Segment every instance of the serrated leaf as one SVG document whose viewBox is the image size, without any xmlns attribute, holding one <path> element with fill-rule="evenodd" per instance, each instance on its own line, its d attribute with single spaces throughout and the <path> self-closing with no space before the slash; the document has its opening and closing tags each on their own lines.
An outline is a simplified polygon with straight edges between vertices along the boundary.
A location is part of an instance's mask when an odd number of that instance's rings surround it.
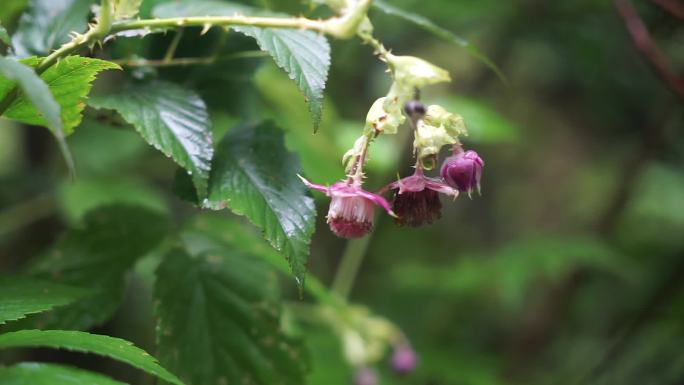
<svg viewBox="0 0 684 385">
<path fill-rule="evenodd" d="M 62 109 L 56 100 L 53 92 L 42 78 L 38 76 L 32 68 L 17 61 L 0 56 L 0 100 L 5 97 L 12 87 L 17 86 L 22 92 L 12 105 L 5 111 L 4 116 L 13 118 L 17 110 L 12 108 L 16 105 L 25 110 L 32 111 L 35 119 L 41 120 L 43 125 L 49 128 L 55 136 L 65 160 L 70 173 L 74 175 L 74 166 L 71 154 L 65 140 L 65 128 L 61 116 Z"/>
<path fill-rule="evenodd" d="M 69 41 L 71 32 L 84 32 L 87 28 L 87 17 L 90 11 L 90 7 L 94 0 L 31 0 L 28 9 L 21 17 L 16 31 L 12 38 L 12 42 L 17 56 L 24 57 L 35 55 L 41 56 L 46 54 Z"/>
<path fill-rule="evenodd" d="M 213 154 L 212 137 L 208 113 L 205 103 L 195 92 L 169 82 L 156 81 L 149 83 L 132 85 L 117 93 L 92 97 L 88 103 L 95 108 L 115 109 L 126 121 L 134 126 L 146 141 L 172 159 L 191 174 L 199 196 L 204 198 L 207 188 L 207 182 Z"/>
<path fill-rule="evenodd" d="M 249 384 L 270 385 L 274 384 L 301 385 L 307 366 L 303 351 L 297 343 L 280 330 L 277 284 L 274 272 L 257 259 L 227 249 L 191 258 L 183 250 L 176 250 L 167 255 L 157 271 L 155 294 L 157 301 L 159 356 L 162 363 L 174 371 L 190 385 Z"/>
<path fill-rule="evenodd" d="M 282 132 L 270 122 L 258 124 L 244 125 L 233 128 L 219 144 L 214 161 L 209 183 L 209 192 L 206 206 L 213 209 L 229 208 L 237 214 L 246 216 L 250 221 L 263 230 L 265 238 L 279 251 L 285 256 L 297 281 L 302 284 L 304 279 L 306 262 L 308 258 L 310 242 L 314 229 L 316 212 L 313 201 L 307 194 L 306 188 L 297 177 L 300 167 L 297 157 L 285 149 Z"/>
<path fill-rule="evenodd" d="M 110 69 L 121 69 L 117 64 L 102 60 L 77 56 L 71 56 L 64 58 L 41 74 L 40 78 L 49 87 L 49 91 L 54 97 L 61 110 L 61 121 L 65 135 L 69 135 L 82 120 L 82 112 L 85 107 L 84 100 L 91 88 L 96 75 L 102 71 Z M 36 109 L 32 101 L 21 94 L 9 107 L 4 113 L 5 117 L 23 122 L 28 124 L 46 126 L 50 127 L 53 123 L 47 115 L 41 114 L 42 110 Z M 0 77 L 0 101 L 15 87 L 16 83 L 7 77 Z M 38 58 L 28 58 L 20 62 L 32 66 L 36 66 L 42 61 Z"/>
<path fill-rule="evenodd" d="M 322 35 L 311 31 L 290 29 L 263 28 L 244 26 L 231 26 L 234 30 L 255 38 L 260 48 L 270 54 L 278 66 L 287 72 L 289 76 L 303 93 L 307 102 L 312 116 L 314 131 L 318 129 L 322 115 L 323 95 L 330 65 L 330 47 L 326 38 Z M 279 14 L 267 13 L 241 5 L 209 0 L 167 3 L 154 8 L 153 14 L 157 17 L 212 16 L 232 16 L 236 13 L 265 16 L 288 16 Z"/>
<path fill-rule="evenodd" d="M 159 213 L 135 206 L 115 205 L 98 208 L 88 213 L 80 227 L 67 231 L 46 254 L 37 260 L 29 270 L 31 274 L 41 277 L 50 277 L 55 281 L 90 289 L 89 295 L 68 306 L 63 307 L 37 317 L 33 316 L 20 322 L 43 328 L 86 329 L 102 323 L 110 317 L 118 306 L 123 296 L 125 273 L 136 261 L 154 248 L 165 236 L 169 228 L 168 219 Z"/>
<path fill-rule="evenodd" d="M 448 30 L 439 26 L 424 16 L 398 8 L 388 3 L 384 0 L 373 0 L 372 7 L 381 11 L 389 15 L 394 16 L 409 22 L 426 31 L 454 45 L 464 48 L 470 55 L 479 60 L 495 73 L 504 84 L 508 85 L 508 80 L 496 64 L 476 46 L 464 38 L 455 34 Z"/>
<path fill-rule="evenodd" d="M 0 367 L 0 385 L 108 385 L 125 385 L 125 384 L 100 374 L 84 370 L 61 365 L 42 363 L 25 362 L 9 367 Z"/>
<path fill-rule="evenodd" d="M 114 15 L 115 19 L 119 19 L 132 18 L 138 14 L 142 0 L 114 0 Z"/>
<path fill-rule="evenodd" d="M 108 357 L 128 364 L 142 370 L 159 378 L 177 385 L 183 385 L 182 381 L 158 364 L 156 359 L 143 350 L 135 346 L 129 341 L 104 335 L 99 335 L 76 331 L 52 330 L 22 330 L 18 331 L 0 334 L 0 348 L 43 347 L 49 347 L 87 353 L 92 353 Z"/>
<path fill-rule="evenodd" d="M 4 116 L 11 118 L 12 108 L 20 102 L 25 106 L 32 109 L 34 114 L 43 120 L 43 125 L 51 129 L 57 135 L 63 135 L 63 127 L 59 105 L 45 81 L 35 73 L 31 67 L 24 64 L 8 58 L 0 57 L 0 96 L 0 100 L 5 97 L 10 90 L 16 86 L 21 89 L 22 93 L 13 104 L 9 106 Z"/>
<path fill-rule="evenodd" d="M 58 306 L 69 304 L 80 298 L 85 294 L 84 290 L 78 288 L 30 278 L 26 277 L 0 277 L 0 325 L 6 322 L 20 319 L 25 317 L 30 314 L 46 311 Z"/>
</svg>

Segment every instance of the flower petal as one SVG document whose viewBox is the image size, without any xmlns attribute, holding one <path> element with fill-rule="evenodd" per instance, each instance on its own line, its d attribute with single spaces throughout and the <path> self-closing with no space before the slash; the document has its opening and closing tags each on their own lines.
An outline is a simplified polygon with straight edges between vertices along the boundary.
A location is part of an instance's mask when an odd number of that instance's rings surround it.
<svg viewBox="0 0 684 385">
<path fill-rule="evenodd" d="M 300 175 L 298 173 L 297 175 L 307 187 L 323 192 L 329 195 L 330 189 L 329 187 L 322 185 L 312 183 Z"/>
<path fill-rule="evenodd" d="M 375 204 L 383 208 L 390 216 L 397 217 L 397 215 L 392 211 L 391 206 L 387 200 L 383 197 L 379 195 L 371 193 L 365 190 L 359 189 L 357 195 L 361 196 L 371 201 Z"/>
</svg>

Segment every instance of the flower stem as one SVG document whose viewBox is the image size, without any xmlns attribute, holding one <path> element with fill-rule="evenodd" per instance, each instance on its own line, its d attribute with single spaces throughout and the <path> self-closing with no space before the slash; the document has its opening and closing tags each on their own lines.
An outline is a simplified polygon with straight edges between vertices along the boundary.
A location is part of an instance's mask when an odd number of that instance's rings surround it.
<svg viewBox="0 0 684 385">
<path fill-rule="evenodd" d="M 350 240 L 347 244 L 333 281 L 331 288 L 332 292 L 336 294 L 341 298 L 346 300 L 349 296 L 359 269 L 371 240 L 371 234 L 365 237 L 357 240 Z"/>
</svg>

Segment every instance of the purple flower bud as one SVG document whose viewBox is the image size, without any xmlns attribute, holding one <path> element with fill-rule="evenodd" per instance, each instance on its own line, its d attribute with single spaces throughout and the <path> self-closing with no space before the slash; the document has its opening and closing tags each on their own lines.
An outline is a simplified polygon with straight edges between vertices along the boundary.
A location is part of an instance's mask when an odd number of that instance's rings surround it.
<svg viewBox="0 0 684 385">
<path fill-rule="evenodd" d="M 327 217 L 327 221 L 332 232 L 340 237 L 347 238 L 358 238 L 363 236 L 370 232 L 373 226 L 374 218 L 374 205 L 381 206 L 389 215 L 396 216 L 391 209 L 389 204 L 382 196 L 363 190 L 359 184 L 344 182 L 340 182 L 328 187 L 326 186 L 314 184 L 299 176 L 308 187 L 324 192 L 331 197 L 331 201 Z"/>
<path fill-rule="evenodd" d="M 354 376 L 354 385 L 378 385 L 379 381 L 378 376 L 374 369 L 367 367 L 363 367 L 356 372 Z"/>
<path fill-rule="evenodd" d="M 417 365 L 417 356 L 415 352 L 409 344 L 403 344 L 395 347 L 391 360 L 392 367 L 395 372 L 399 374 L 407 374 L 413 371 Z"/>
<path fill-rule="evenodd" d="M 446 183 L 462 192 L 466 192 L 469 194 L 474 190 L 480 191 L 480 181 L 484 162 L 475 151 L 470 150 L 465 152 L 460 151 L 445 159 L 441 168 L 440 174 Z"/>
</svg>

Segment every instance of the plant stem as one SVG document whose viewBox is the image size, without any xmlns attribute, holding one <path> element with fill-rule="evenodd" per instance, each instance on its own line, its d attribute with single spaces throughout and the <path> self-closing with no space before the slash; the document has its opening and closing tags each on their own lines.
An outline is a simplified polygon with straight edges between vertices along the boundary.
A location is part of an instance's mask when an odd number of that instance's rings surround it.
<svg viewBox="0 0 684 385">
<path fill-rule="evenodd" d="M 112 60 L 112 62 L 125 67 L 142 67 L 146 66 L 159 67 L 184 66 L 199 65 L 209 65 L 218 62 L 240 59 L 256 58 L 268 56 L 268 53 L 261 51 L 244 51 L 235 54 L 218 57 L 214 56 L 204 57 L 176 58 L 169 60 L 128 59 L 116 60 Z"/>
<path fill-rule="evenodd" d="M 163 61 L 164 62 L 170 62 L 173 58 L 175 54 L 177 48 L 183 35 L 183 29 L 178 29 L 164 56 Z"/>
<path fill-rule="evenodd" d="M 371 240 L 371 234 L 361 239 L 348 241 L 331 287 L 332 292 L 336 294 L 341 298 L 345 300 L 348 298 L 354 283 L 357 274 Z"/>
</svg>

